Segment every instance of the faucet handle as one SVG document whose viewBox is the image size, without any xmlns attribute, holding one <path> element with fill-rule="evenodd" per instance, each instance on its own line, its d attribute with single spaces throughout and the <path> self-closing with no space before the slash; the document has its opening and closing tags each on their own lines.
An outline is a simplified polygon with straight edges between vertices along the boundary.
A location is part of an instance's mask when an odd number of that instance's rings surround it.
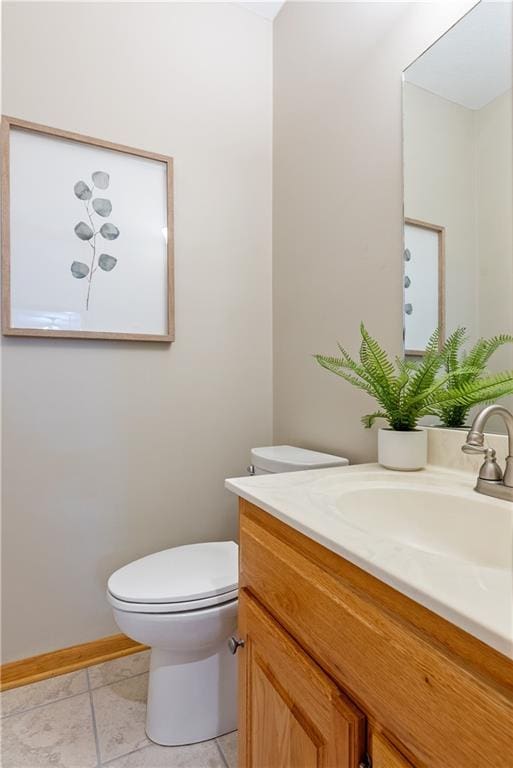
<svg viewBox="0 0 513 768">
<path fill-rule="evenodd" d="M 501 469 L 496 460 L 496 451 L 491 448 L 476 444 L 476 442 L 467 441 L 462 447 L 462 451 L 467 454 L 484 454 L 485 459 L 479 471 L 479 479 L 495 482 L 500 482 L 503 478 L 503 474 Z"/>
<path fill-rule="evenodd" d="M 501 482 L 503 478 L 503 473 L 501 468 L 496 461 L 496 451 L 493 449 L 487 448 L 485 452 L 485 460 L 479 471 L 478 479 L 494 482 Z"/>
<path fill-rule="evenodd" d="M 469 454 L 486 454 L 491 451 L 495 456 L 495 451 L 486 447 L 481 444 L 481 445 L 471 442 L 465 442 L 461 447 L 462 452 Z"/>
</svg>

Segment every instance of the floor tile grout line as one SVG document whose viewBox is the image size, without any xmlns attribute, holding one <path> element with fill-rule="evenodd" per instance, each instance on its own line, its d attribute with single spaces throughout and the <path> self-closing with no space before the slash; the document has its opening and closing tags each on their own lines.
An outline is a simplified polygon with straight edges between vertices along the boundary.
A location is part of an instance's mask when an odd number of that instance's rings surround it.
<svg viewBox="0 0 513 768">
<path fill-rule="evenodd" d="M 86 689 L 77 693 L 66 696 L 48 701 L 26 708 L 18 710 L 9 714 L 3 715 L 1 716 L 0 721 L 19 715 L 22 715 L 35 710 L 38 709 L 65 701 L 89 693 L 89 691 L 86 687 Z"/>
<path fill-rule="evenodd" d="M 226 768 L 230 768 L 226 757 L 220 743 L 219 742 L 217 738 L 216 737 L 215 742 L 218 750 L 220 754 L 222 760 Z"/>
<path fill-rule="evenodd" d="M 214 743 L 220 753 L 224 765 L 228 768 L 231 768 L 216 737 L 202 742 L 198 742 L 187 744 L 172 746 L 166 746 L 160 745 L 148 739 L 148 743 L 134 749 L 126 753 L 121 754 L 114 757 L 110 758 L 99 764 L 98 768 L 107 768 L 112 763 L 122 758 L 125 758 L 143 751 L 152 746 L 156 746 L 162 749 L 167 749 L 171 750 L 178 749 L 184 749 L 195 746 L 198 744 Z"/>
<path fill-rule="evenodd" d="M 88 695 L 89 693 L 89 697 L 91 712 L 93 733 L 95 742 L 96 755 L 97 759 L 97 768 L 100 768 L 101 764 L 101 757 L 100 750 L 98 733 L 97 729 L 96 716 L 94 705 L 93 696 L 93 691 L 89 688 Z M 89 676 L 88 679 L 89 682 Z"/>
<path fill-rule="evenodd" d="M 90 680 L 88 672 L 89 667 L 83 669 L 86 673 L 87 687 L 82 691 L 66 696 L 54 699 L 26 708 L 20 709 L 14 712 L 4 715 L 0 715 L 0 721 L 4 719 L 29 712 L 46 706 L 70 699 L 83 694 L 104 688 L 138 677 L 149 673 L 147 671 L 124 677 L 109 683 L 105 683 L 100 686 L 94 687 L 90 684 Z M 32 685 L 37 685 L 37 682 Z"/>
<path fill-rule="evenodd" d="M 121 754 L 111 758 L 107 760 L 100 764 L 98 768 L 102 768 L 106 767 L 113 762 L 118 760 L 132 755 L 142 751 L 150 746 L 157 744 L 148 739 L 148 743 L 134 749 L 126 753 Z"/>
<path fill-rule="evenodd" d="M 99 686 L 95 686 L 91 685 L 90 691 L 94 691 L 124 682 L 128 680 L 132 680 L 136 677 L 140 677 L 140 676 L 149 674 L 149 670 L 145 670 L 147 671 L 136 673 L 136 674 L 124 677 L 117 680 L 114 680 L 108 683 L 104 683 Z"/>
</svg>

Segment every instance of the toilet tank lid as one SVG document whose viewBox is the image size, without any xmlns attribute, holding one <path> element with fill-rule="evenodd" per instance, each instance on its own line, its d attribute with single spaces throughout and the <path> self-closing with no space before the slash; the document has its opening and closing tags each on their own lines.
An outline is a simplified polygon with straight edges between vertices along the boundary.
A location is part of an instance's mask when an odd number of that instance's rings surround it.
<svg viewBox="0 0 513 768">
<path fill-rule="evenodd" d="M 117 598 L 126 602 L 143 603 L 174 603 L 190 601 L 227 593 L 237 589 L 238 579 L 238 545 L 233 541 L 190 544 L 172 548 L 146 556 L 124 566 L 112 574 L 108 581 L 108 591 Z"/>
<path fill-rule="evenodd" d="M 348 459 L 342 457 L 292 446 L 285 445 L 255 448 L 251 449 L 251 462 L 255 467 L 272 473 L 342 466 L 350 464 Z"/>
</svg>

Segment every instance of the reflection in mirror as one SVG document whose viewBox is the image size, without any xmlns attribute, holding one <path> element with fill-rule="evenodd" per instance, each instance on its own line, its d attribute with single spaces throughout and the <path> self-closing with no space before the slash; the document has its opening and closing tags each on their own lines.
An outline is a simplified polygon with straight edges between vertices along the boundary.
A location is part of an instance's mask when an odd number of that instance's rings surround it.
<svg viewBox="0 0 513 768">
<path fill-rule="evenodd" d="M 437 323 L 446 337 L 459 325 L 467 328 L 469 346 L 479 338 L 513 332 L 513 214 L 512 99 L 512 4 L 508 2 L 481 2 L 411 65 L 404 73 L 403 103 L 404 157 L 404 346 L 406 355 L 419 355 Z M 490 360 L 489 371 L 513 369 L 513 345 L 508 344 L 499 349 Z M 503 404 L 513 408 L 513 398 L 508 398 Z"/>
<path fill-rule="evenodd" d="M 423 354 L 434 328 L 440 328 L 440 343 L 445 339 L 445 289 L 444 285 L 445 275 L 445 231 L 444 227 L 406 217 L 404 221 L 404 289 L 405 293 L 404 320 L 404 347 L 406 356 L 418 356 Z"/>
</svg>

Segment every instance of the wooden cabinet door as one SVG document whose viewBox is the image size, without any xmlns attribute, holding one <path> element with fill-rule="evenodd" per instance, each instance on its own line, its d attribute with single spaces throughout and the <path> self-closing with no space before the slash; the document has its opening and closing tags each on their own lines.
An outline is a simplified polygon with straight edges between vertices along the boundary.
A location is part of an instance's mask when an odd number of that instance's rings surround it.
<svg viewBox="0 0 513 768">
<path fill-rule="evenodd" d="M 372 762 L 372 768 L 413 768 L 412 764 L 403 757 L 382 734 L 373 731 L 370 737 L 370 751 Z"/>
<path fill-rule="evenodd" d="M 261 606 L 243 589 L 239 601 L 239 634 L 245 645 L 239 649 L 239 768 L 356 768 L 365 749 L 364 736 L 364 716 L 321 669 Z"/>
</svg>

